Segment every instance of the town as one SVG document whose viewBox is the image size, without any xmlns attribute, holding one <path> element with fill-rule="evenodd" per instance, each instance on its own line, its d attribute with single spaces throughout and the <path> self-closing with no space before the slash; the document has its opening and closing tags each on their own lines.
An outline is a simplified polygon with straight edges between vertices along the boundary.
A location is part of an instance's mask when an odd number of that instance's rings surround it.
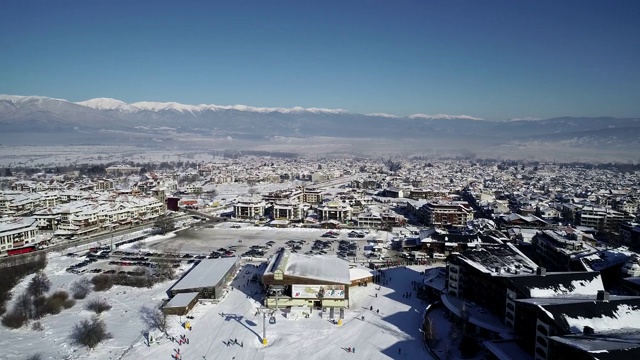
<svg viewBox="0 0 640 360">
<path fill-rule="evenodd" d="M 412 345 L 392 345 L 381 351 L 358 342 L 337 351 L 357 352 L 368 358 L 396 358 L 402 351 L 413 358 L 559 359 L 574 356 L 590 360 L 597 353 L 640 355 L 636 332 L 640 300 L 640 235 L 638 191 L 640 171 L 624 167 L 467 159 L 335 158 L 329 159 L 268 156 L 220 157 L 205 162 L 105 164 L 81 170 L 70 168 L 4 168 L 0 198 L 0 251 L 6 266 L 45 253 L 52 264 L 66 264 L 66 284 L 90 278 L 95 292 L 103 283 L 96 279 L 127 277 L 110 285 L 125 287 L 135 279 L 155 277 L 144 285 L 154 289 L 158 307 L 149 311 L 160 321 L 147 326 L 145 334 L 117 358 L 151 358 L 165 347 L 138 346 L 180 332 L 166 323 L 166 317 L 191 318 L 177 323 L 200 345 L 176 349 L 175 358 L 195 352 L 201 357 L 214 358 L 223 353 L 246 359 L 257 353 L 269 359 L 269 332 L 292 333 L 300 326 L 319 326 L 325 332 L 324 323 L 303 324 L 317 317 L 338 328 L 358 318 L 363 327 L 369 316 L 360 307 L 379 315 L 377 296 L 395 301 L 382 310 L 387 314 L 407 302 L 419 311 L 392 325 L 413 338 Z M 232 314 L 226 307 L 246 297 L 248 310 L 265 329 L 255 332 L 255 342 L 226 344 L 222 352 L 206 349 L 199 337 L 199 324 L 218 314 Z M 391 277 L 409 282 L 400 299 L 397 288 L 389 284 Z M 3 319 L 14 319 L 17 305 L 8 302 Z M 404 321 L 416 324 L 413 329 L 402 329 Z M 236 326 L 231 333 L 248 340 Z"/>
</svg>

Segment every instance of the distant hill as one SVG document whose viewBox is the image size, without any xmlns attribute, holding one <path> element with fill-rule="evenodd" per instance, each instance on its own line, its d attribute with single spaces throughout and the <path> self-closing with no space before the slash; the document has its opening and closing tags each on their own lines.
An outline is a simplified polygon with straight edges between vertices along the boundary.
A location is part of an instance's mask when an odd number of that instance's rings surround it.
<svg viewBox="0 0 640 360">
<path fill-rule="evenodd" d="M 248 141 L 271 142 L 276 138 L 380 139 L 408 144 L 424 143 L 429 148 L 463 149 L 481 156 L 486 152 L 492 155 L 502 147 L 518 144 L 553 144 L 556 152 L 563 148 L 587 148 L 596 153 L 599 147 L 608 157 L 615 153 L 640 152 L 640 118 L 626 119 L 608 117 L 588 118 L 565 117 L 541 120 L 495 121 L 484 120 L 465 115 L 429 115 L 417 114 L 406 117 L 396 117 L 384 114 L 358 114 L 339 109 L 305 108 L 262 108 L 240 105 L 227 106 L 148 102 L 129 104 L 114 99 L 100 98 L 77 103 L 45 97 L 0 95 L 0 141 L 4 144 L 25 144 L 29 145 L 48 144 L 115 144 L 134 141 L 144 144 L 150 141 L 185 145 L 186 139 L 211 139 L 228 138 L 245 140 L 242 146 L 251 147 Z M 413 145 L 404 151 L 421 150 Z"/>
</svg>

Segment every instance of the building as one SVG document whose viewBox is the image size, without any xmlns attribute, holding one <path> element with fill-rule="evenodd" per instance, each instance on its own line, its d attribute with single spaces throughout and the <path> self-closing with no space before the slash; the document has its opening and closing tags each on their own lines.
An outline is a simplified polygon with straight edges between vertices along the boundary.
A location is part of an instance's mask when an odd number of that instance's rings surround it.
<svg viewBox="0 0 640 360">
<path fill-rule="evenodd" d="M 274 256 L 267 266 L 262 276 L 262 280 L 266 291 L 265 306 L 271 308 L 276 307 L 307 307 L 311 309 L 338 308 L 349 307 L 349 287 L 351 280 L 348 262 L 335 256 L 311 256 L 293 253 L 288 250 L 283 249 Z"/>
<path fill-rule="evenodd" d="M 242 219 L 259 219 L 265 216 L 265 202 L 259 199 L 255 198 L 244 198 L 242 199 L 238 199 L 237 203 L 234 206 L 234 210 L 235 218 Z"/>
<path fill-rule="evenodd" d="M 625 222 L 620 225 L 620 229 L 621 241 L 622 243 L 631 247 L 635 249 L 640 249 L 640 224 L 631 222 Z"/>
<path fill-rule="evenodd" d="M 317 204 L 321 203 L 323 198 L 321 190 L 309 188 L 307 189 L 303 189 L 303 197 L 302 201 L 306 203 L 313 204 Z"/>
<path fill-rule="evenodd" d="M 183 316 L 187 314 L 195 305 L 199 299 L 200 293 L 198 292 L 190 292 L 186 293 L 179 293 L 174 296 L 171 300 L 162 307 L 162 311 L 167 315 L 176 315 Z"/>
<path fill-rule="evenodd" d="M 225 291 L 226 285 L 232 278 L 238 268 L 238 257 L 228 257 L 230 258 L 208 259 L 203 259 L 191 268 L 191 270 L 173 285 L 167 292 L 168 296 L 172 298 L 178 294 L 183 293 L 198 293 L 198 299 L 220 299 Z"/>
<path fill-rule="evenodd" d="M 20 252 L 20 249 L 26 249 L 37 245 L 37 241 L 36 237 L 37 233 L 37 220 L 33 218 L 0 218 L 0 256 L 4 256 L 8 254 L 16 253 Z"/>
<path fill-rule="evenodd" d="M 640 352 L 640 297 L 618 296 L 610 296 L 602 290 L 597 295 L 568 298 L 525 299 L 516 301 L 517 321 L 521 321 L 528 331 L 518 334 L 524 350 L 533 354 L 536 360 L 584 359 L 637 359 Z"/>
<path fill-rule="evenodd" d="M 582 269 L 582 265 L 577 263 L 580 257 L 592 254 L 597 250 L 593 248 L 581 232 L 569 232 L 557 230 L 543 230 L 535 235 L 532 242 L 535 248 L 536 259 L 545 267 L 556 271 L 578 269 Z"/>
<path fill-rule="evenodd" d="M 629 221 L 633 220 L 633 216 L 604 207 L 585 206 L 577 212 L 576 216 L 577 224 L 595 229 L 599 231 L 604 231 L 618 233 L 621 225 L 624 221 Z"/>
<path fill-rule="evenodd" d="M 467 222 L 473 220 L 474 214 L 472 207 L 466 202 L 429 202 L 423 205 L 418 211 L 420 220 L 427 226 L 435 226 L 444 228 L 453 227 L 466 227 Z"/>
<path fill-rule="evenodd" d="M 351 206 L 340 201 L 334 200 L 335 201 L 330 201 L 325 204 L 318 206 L 317 211 L 320 221 L 328 221 L 333 220 L 338 222 L 343 223 L 349 220 L 352 215 L 352 211 Z"/>
</svg>

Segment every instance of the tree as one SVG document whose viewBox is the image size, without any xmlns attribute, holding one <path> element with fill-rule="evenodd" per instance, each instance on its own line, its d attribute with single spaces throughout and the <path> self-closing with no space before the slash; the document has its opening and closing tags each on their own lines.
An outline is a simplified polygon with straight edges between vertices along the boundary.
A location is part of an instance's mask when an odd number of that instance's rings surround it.
<svg viewBox="0 0 640 360">
<path fill-rule="evenodd" d="M 84 277 L 74 282 L 70 286 L 70 290 L 74 299 L 84 299 L 91 291 L 91 281 L 86 277 Z"/>
<path fill-rule="evenodd" d="M 158 217 L 154 223 L 154 228 L 158 234 L 162 234 L 163 235 L 174 230 L 175 230 L 176 226 L 175 227 L 175 222 L 172 218 L 165 215 L 161 215 L 163 216 Z"/>
<path fill-rule="evenodd" d="M 140 309 L 140 316 L 144 323 L 150 328 L 154 328 L 166 333 L 167 317 L 160 309 L 150 307 L 143 305 Z"/>
<path fill-rule="evenodd" d="M 46 275 L 41 271 L 36 273 L 30 282 L 28 286 L 27 290 L 30 295 L 34 297 L 39 297 L 49 291 L 51 286 L 51 282 Z"/>
<path fill-rule="evenodd" d="M 112 307 L 105 299 L 95 298 L 88 302 L 87 306 L 86 304 L 86 309 L 92 311 L 96 312 L 98 314 L 102 313 L 102 312 L 110 310 Z"/>
<path fill-rule="evenodd" d="M 161 280 L 162 279 L 169 280 L 173 280 L 175 276 L 175 272 L 171 262 L 170 262 L 166 260 L 158 260 L 157 262 L 157 266 L 155 270 L 155 272 Z"/>
<path fill-rule="evenodd" d="M 83 320 L 79 323 L 75 325 L 71 333 L 70 338 L 74 344 L 83 345 L 91 349 L 95 348 L 99 343 L 112 337 L 107 331 L 105 323 L 97 315 L 88 320 Z"/>
</svg>

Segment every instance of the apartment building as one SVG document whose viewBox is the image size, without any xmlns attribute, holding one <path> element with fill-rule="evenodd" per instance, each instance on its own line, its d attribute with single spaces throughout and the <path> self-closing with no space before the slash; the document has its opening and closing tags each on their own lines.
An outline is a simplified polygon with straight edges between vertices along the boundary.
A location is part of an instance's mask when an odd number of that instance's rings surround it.
<svg viewBox="0 0 640 360">
<path fill-rule="evenodd" d="M 466 223 L 474 219 L 474 212 L 472 208 L 467 202 L 460 201 L 458 202 L 429 202 L 421 206 L 418 210 L 418 214 L 419 218 L 425 225 L 445 228 L 452 227 L 466 227 Z"/>
</svg>

